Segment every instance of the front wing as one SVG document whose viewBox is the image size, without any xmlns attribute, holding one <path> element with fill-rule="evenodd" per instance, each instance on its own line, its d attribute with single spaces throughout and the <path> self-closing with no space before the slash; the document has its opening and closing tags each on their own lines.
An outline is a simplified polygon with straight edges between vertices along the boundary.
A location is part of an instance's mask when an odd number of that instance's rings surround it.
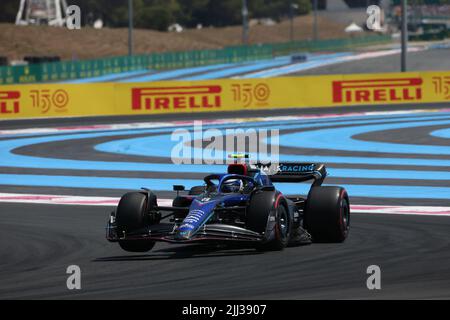
<svg viewBox="0 0 450 320">
<path fill-rule="evenodd" d="M 203 242 L 207 241 L 214 242 L 264 242 L 266 239 L 264 235 L 247 229 L 236 226 L 223 224 L 206 224 L 194 235 L 188 239 L 181 238 L 177 237 L 175 230 L 175 225 L 171 223 L 162 223 L 145 228 L 132 233 L 119 235 L 117 231 L 117 228 L 114 223 L 108 222 L 106 230 L 106 237 L 108 241 L 115 242 L 122 240 L 143 240 L 164 242 L 173 243 L 184 243 Z"/>
</svg>

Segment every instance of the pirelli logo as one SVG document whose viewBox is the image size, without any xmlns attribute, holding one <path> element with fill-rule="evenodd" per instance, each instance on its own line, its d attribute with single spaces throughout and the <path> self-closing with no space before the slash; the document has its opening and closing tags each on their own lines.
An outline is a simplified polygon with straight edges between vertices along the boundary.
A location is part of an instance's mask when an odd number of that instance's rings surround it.
<svg viewBox="0 0 450 320">
<path fill-rule="evenodd" d="M 137 88 L 132 88 L 132 110 L 175 110 L 210 109 L 219 108 L 223 105 L 221 99 L 222 87 L 220 86 L 188 86 L 184 87 L 159 87 Z"/>
<path fill-rule="evenodd" d="M 19 91 L 0 91 L 0 114 L 4 114 L 19 113 L 20 111 L 20 100 L 21 95 Z"/>
<path fill-rule="evenodd" d="M 423 80 L 420 78 L 403 78 L 399 79 L 384 79 L 362 80 L 335 81 L 332 83 L 333 97 L 333 103 L 349 103 L 358 102 L 362 103 L 369 102 L 401 102 L 418 101 L 422 100 L 422 88 Z"/>
</svg>

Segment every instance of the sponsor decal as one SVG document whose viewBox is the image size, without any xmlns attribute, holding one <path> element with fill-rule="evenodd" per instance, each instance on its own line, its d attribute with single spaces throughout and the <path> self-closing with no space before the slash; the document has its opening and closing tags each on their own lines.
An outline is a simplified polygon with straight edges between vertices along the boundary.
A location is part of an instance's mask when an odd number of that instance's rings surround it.
<svg viewBox="0 0 450 320">
<path fill-rule="evenodd" d="M 443 76 L 439 77 L 437 76 L 432 78 L 432 80 L 434 91 L 435 94 L 442 97 L 446 100 L 450 100 L 450 76 Z"/>
<path fill-rule="evenodd" d="M 217 85 L 211 86 L 199 86 L 177 87 L 159 87 L 137 88 L 132 88 L 132 110 L 176 110 L 199 109 L 208 109 L 221 108 L 222 104 L 222 100 L 221 95 L 222 91 L 222 87 Z"/>
<path fill-rule="evenodd" d="M 279 170 L 279 171 L 283 173 L 292 172 L 297 172 L 301 173 L 306 172 L 311 172 L 315 170 L 315 165 L 313 164 L 308 164 L 306 165 L 280 165 Z"/>
<path fill-rule="evenodd" d="M 21 95 L 19 91 L 0 91 L 0 114 L 4 114 L 19 113 L 20 111 L 20 99 Z"/>
<path fill-rule="evenodd" d="M 187 230 L 192 230 L 196 227 L 194 225 L 187 223 L 183 224 L 178 228 L 181 229 L 185 229 L 183 230 L 189 229 Z"/>
<path fill-rule="evenodd" d="M 418 101 L 422 100 L 422 86 L 423 82 L 422 78 L 400 78 L 398 79 L 386 79 L 356 80 L 333 81 L 332 85 L 333 95 L 333 103 L 350 103 L 354 102 L 358 103 L 373 102 L 401 102 Z"/>
<path fill-rule="evenodd" d="M 69 102 L 69 96 L 67 91 L 61 89 L 52 91 L 45 89 L 40 90 L 30 90 L 30 99 L 31 97 L 33 107 L 40 109 L 42 114 L 46 114 L 51 110 L 58 112 L 64 112 L 68 110 L 66 108 Z"/>
<path fill-rule="evenodd" d="M 234 84 L 230 87 L 232 87 L 233 100 L 238 103 L 241 103 L 244 107 L 248 107 L 253 104 L 256 103 L 257 106 L 267 106 L 271 93 L 270 89 L 268 85 L 264 83 L 259 83 L 254 85 L 250 83 L 246 83 L 244 84 Z"/>
<path fill-rule="evenodd" d="M 205 212 L 201 210 L 195 209 L 196 210 L 191 210 L 191 211 L 185 219 L 184 218 L 183 224 L 187 224 L 192 226 L 192 230 L 194 227 L 191 225 L 198 223 L 201 219 L 203 215 Z"/>
</svg>

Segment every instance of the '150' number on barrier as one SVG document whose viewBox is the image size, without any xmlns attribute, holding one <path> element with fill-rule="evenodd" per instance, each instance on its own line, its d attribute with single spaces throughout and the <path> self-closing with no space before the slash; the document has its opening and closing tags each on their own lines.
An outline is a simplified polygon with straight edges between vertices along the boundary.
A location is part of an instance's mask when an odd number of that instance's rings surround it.
<svg viewBox="0 0 450 320">
<path fill-rule="evenodd" d="M 30 90 L 30 97 L 32 101 L 33 108 L 40 108 L 42 114 L 48 113 L 52 107 L 53 107 L 56 112 L 62 112 L 66 111 L 66 107 L 69 101 L 69 97 L 67 92 L 63 90 L 59 90 L 53 91 L 44 89 L 42 90 Z"/>
<path fill-rule="evenodd" d="M 255 102 L 257 106 L 264 106 L 268 105 L 268 100 L 270 97 L 271 92 L 269 86 L 264 83 L 260 83 L 255 85 L 249 84 L 234 84 L 230 87 L 232 87 L 233 99 L 234 101 L 242 103 L 244 107 L 249 107 Z"/>
</svg>

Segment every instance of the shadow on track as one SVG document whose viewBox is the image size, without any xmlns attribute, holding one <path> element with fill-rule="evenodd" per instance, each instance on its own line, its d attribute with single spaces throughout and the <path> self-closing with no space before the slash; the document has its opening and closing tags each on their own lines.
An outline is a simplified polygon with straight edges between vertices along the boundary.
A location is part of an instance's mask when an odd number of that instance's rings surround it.
<svg viewBox="0 0 450 320">
<path fill-rule="evenodd" d="M 226 246 L 219 246 L 191 245 L 189 246 L 183 246 L 170 248 L 166 248 L 154 251 L 155 252 L 149 254 L 131 255 L 105 257 L 94 259 L 93 262 L 131 261 L 144 261 L 167 260 L 178 259 L 203 258 L 237 256 L 261 254 L 264 252 L 257 251 L 253 248 Z"/>
</svg>

